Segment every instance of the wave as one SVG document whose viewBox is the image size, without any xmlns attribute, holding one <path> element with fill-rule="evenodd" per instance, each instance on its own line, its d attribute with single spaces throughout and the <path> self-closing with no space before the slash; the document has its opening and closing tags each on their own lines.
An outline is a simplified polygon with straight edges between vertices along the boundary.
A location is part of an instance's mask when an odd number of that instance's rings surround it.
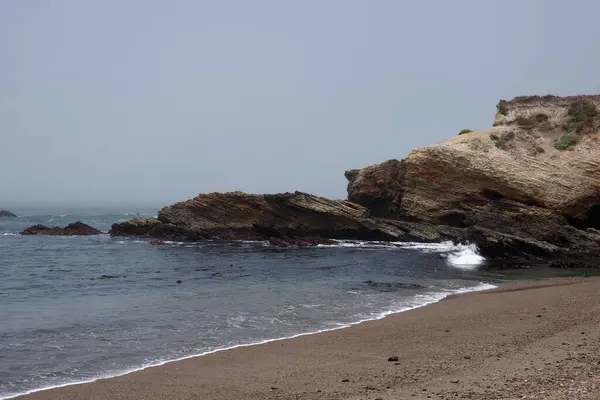
<svg viewBox="0 0 600 400">
<path fill-rule="evenodd" d="M 447 290 L 439 292 L 433 292 L 417 295 L 412 298 L 409 304 L 400 305 L 399 307 L 372 314 L 354 322 L 339 324 L 333 327 L 281 337 L 266 339 L 259 341 L 215 348 L 207 351 L 174 359 L 164 360 L 158 360 L 152 363 L 146 364 L 139 367 L 110 372 L 90 379 L 65 383 L 51 386 L 42 387 L 35 389 L 17 393 L 9 393 L 0 398 L 0 400 L 6 400 L 33 393 L 42 391 L 81 384 L 91 383 L 101 379 L 107 379 L 125 375 L 150 368 L 164 365 L 168 363 L 194 358 L 238 348 L 259 345 L 281 340 L 287 340 L 295 338 L 348 328 L 352 326 L 375 320 L 379 320 L 391 315 L 415 309 L 441 301 L 451 295 L 494 289 L 498 286 L 481 282 L 479 285 L 472 287 L 466 287 L 453 290 Z"/>
<path fill-rule="evenodd" d="M 450 241 L 435 243 L 405 242 L 362 241 L 344 240 L 334 240 L 335 244 L 319 245 L 316 247 L 327 248 L 353 248 L 376 249 L 402 249 L 417 250 L 426 253 L 441 253 L 440 255 L 445 258 L 448 265 L 454 267 L 467 270 L 474 269 L 481 265 L 485 262 L 485 258 L 479 254 L 477 246 L 473 244 L 455 244 Z"/>
<path fill-rule="evenodd" d="M 371 241 L 344 240 L 333 240 L 334 244 L 323 244 L 317 245 L 317 247 L 326 248 L 387 248 L 392 249 L 396 248 L 422 250 L 426 252 L 441 252 L 458 250 L 464 247 L 464 245 L 455 245 L 453 242 L 449 241 L 434 243 L 412 242 Z"/>
<path fill-rule="evenodd" d="M 478 248 L 474 245 L 467 245 L 455 252 L 446 255 L 446 260 L 448 264 L 455 267 L 463 269 L 474 269 L 485 262 L 485 258 L 478 254 Z"/>
</svg>

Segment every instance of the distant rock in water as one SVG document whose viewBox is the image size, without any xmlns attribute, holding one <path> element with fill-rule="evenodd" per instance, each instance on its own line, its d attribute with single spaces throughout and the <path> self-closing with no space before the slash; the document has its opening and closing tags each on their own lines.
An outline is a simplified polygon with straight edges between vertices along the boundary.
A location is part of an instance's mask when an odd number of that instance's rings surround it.
<svg viewBox="0 0 600 400">
<path fill-rule="evenodd" d="M 85 236 L 101 234 L 102 232 L 90 226 L 78 221 L 79 222 L 72 223 L 63 228 L 61 227 L 49 227 L 40 224 L 29 227 L 22 231 L 20 235 L 36 235 L 59 236 Z"/>
<path fill-rule="evenodd" d="M 4 210 L 0 210 L 0 218 L 15 218 L 18 217 L 14 214 L 8 211 Z"/>
</svg>

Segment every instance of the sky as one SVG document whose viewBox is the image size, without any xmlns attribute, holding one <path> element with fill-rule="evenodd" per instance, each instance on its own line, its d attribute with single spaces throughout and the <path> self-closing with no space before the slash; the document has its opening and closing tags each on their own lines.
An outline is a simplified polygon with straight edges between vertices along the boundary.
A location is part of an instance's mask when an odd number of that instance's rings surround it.
<svg viewBox="0 0 600 400">
<path fill-rule="evenodd" d="M 346 198 L 344 171 L 406 156 L 413 148 L 436 143 L 457 134 L 463 128 L 484 129 L 492 126 L 497 102 L 523 94 L 600 94 L 599 1 L 551 0 L 437 0 L 306 0 L 300 1 L 102 0 L 0 0 L 0 209 L 3 204 L 45 203 L 86 204 L 131 203 L 164 205 L 206 192 L 240 190 L 253 193 L 272 193 L 299 190 L 333 198 Z"/>
</svg>

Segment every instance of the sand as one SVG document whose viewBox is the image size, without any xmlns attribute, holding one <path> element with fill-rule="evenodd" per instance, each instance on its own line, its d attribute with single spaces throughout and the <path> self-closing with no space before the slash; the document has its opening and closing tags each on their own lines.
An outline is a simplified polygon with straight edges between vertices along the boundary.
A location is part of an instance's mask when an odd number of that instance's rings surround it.
<svg viewBox="0 0 600 400">
<path fill-rule="evenodd" d="M 495 290 L 452 297 L 435 304 L 345 329 L 230 350 L 166 364 L 115 378 L 34 393 L 18 398 L 23 400 L 56 399 L 66 400 L 125 399 L 196 399 L 207 400 L 220 399 L 466 399 L 600 399 L 600 278 L 571 278 L 511 283 Z M 398 356 L 398 362 L 387 361 L 390 356 Z"/>
</svg>

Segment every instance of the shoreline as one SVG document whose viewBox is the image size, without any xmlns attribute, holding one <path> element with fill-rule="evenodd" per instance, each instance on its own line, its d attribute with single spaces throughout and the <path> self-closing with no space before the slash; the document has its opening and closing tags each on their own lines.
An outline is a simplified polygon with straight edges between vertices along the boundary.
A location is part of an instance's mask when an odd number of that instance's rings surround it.
<svg viewBox="0 0 600 400">
<path fill-rule="evenodd" d="M 218 348 L 201 353 L 170 360 L 162 361 L 106 375 L 101 375 L 97 377 L 85 380 L 38 388 L 27 391 L 7 395 L 7 397 L 0 397 L 0 400 L 6 400 L 24 398 L 29 395 L 50 391 L 52 390 L 93 383 L 102 380 L 107 380 L 122 377 L 134 373 L 170 364 L 214 354 L 247 347 L 260 346 L 269 343 L 288 340 L 292 340 L 300 337 L 316 335 L 350 328 L 362 324 L 376 321 L 409 311 L 429 306 L 455 296 L 460 296 L 473 293 L 491 291 L 497 289 L 507 283 L 503 283 L 496 285 L 482 282 L 475 286 L 462 288 L 447 293 L 443 292 L 427 293 L 428 296 L 440 295 L 440 297 L 415 306 L 410 306 L 397 310 L 391 310 L 383 311 L 372 318 L 363 319 L 353 322 L 347 323 L 331 328 L 327 328 L 314 331 L 300 333 L 289 336 L 261 340 L 257 342 L 237 344 L 232 346 Z"/>
<path fill-rule="evenodd" d="M 581 396 L 542 398 L 596 399 L 600 390 L 600 347 L 595 339 L 600 338 L 600 305 L 595 301 L 600 293 L 600 277 L 584 278 L 555 278 L 530 281 L 513 281 L 490 290 L 448 296 L 442 301 L 351 326 L 314 334 L 307 334 L 288 339 L 277 339 L 261 344 L 219 350 L 202 356 L 192 356 L 116 377 L 36 392 L 15 398 L 25 400 L 54 399 L 103 399 L 107 398 L 140 399 L 194 398 L 199 394 L 204 399 L 231 398 L 254 399 L 353 399 L 399 398 L 450 398 L 451 393 L 462 393 L 473 399 L 504 399 L 502 391 L 512 387 L 512 394 L 526 394 L 538 389 L 548 393 L 561 392 L 566 386 L 571 390 L 583 390 Z M 387 357 L 400 355 L 400 362 L 387 362 Z M 579 357 L 587 357 L 586 363 L 581 363 Z M 539 382 L 538 387 L 525 383 Z M 562 370 L 570 374 L 566 379 Z"/>
</svg>

